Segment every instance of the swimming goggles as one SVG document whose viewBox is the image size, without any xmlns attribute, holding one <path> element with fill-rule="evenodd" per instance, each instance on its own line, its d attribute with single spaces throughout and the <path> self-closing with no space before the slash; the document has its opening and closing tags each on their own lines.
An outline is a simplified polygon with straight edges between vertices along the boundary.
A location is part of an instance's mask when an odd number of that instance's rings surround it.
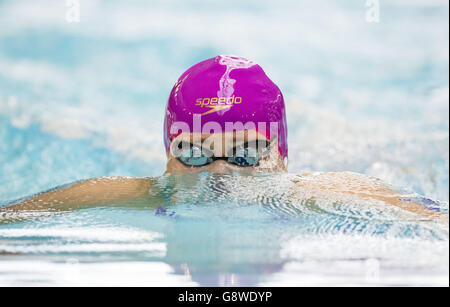
<svg viewBox="0 0 450 307">
<path fill-rule="evenodd" d="M 180 149 L 184 145 L 187 149 L 182 150 L 178 158 L 179 161 L 188 166 L 204 166 L 218 160 L 223 160 L 229 163 L 243 167 L 256 166 L 261 158 L 269 155 L 271 147 L 275 143 L 273 139 L 271 142 L 264 141 L 265 145 L 257 146 L 258 142 L 247 142 L 232 149 L 227 157 L 214 157 L 212 151 L 190 143 L 179 144 Z"/>
</svg>

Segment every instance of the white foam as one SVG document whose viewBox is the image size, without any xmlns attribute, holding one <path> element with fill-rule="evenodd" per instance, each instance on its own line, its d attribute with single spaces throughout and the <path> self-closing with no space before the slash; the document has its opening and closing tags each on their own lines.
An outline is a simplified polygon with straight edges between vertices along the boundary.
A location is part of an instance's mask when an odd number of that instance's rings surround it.
<svg viewBox="0 0 450 307">
<path fill-rule="evenodd" d="M 96 227 L 81 228 L 71 227 L 64 228 L 58 227 L 51 228 L 20 228 L 0 229 L 0 238 L 4 237 L 9 238 L 38 237 L 50 237 L 66 239 L 81 240 L 85 240 L 99 242 L 148 242 L 162 237 L 163 235 L 159 233 L 148 231 L 144 231 L 128 228 Z"/>
<path fill-rule="evenodd" d="M 155 241 L 162 238 L 162 234 L 154 232 L 121 227 L 89 227 L 85 228 L 73 227 L 51 227 L 49 228 L 20 228 L 0 229 L 0 251 L 11 253 L 31 254 L 44 253 L 80 253 L 103 252 L 144 252 L 151 253 L 160 257 L 164 257 L 166 252 L 166 243 Z M 50 239 L 38 245 L 29 245 L 28 237 L 46 239 Z M 2 239 L 7 240 L 8 244 L 3 244 Z M 50 243 L 54 240 L 58 240 L 59 243 Z"/>
<path fill-rule="evenodd" d="M 448 286 L 449 262 L 449 241 L 434 241 L 404 238 L 390 238 L 359 235 L 315 235 L 313 236 L 299 236 L 287 241 L 280 250 L 281 257 L 287 261 L 280 272 L 274 274 L 264 279 L 258 286 L 400 286 L 404 285 L 417 286 Z"/>
<path fill-rule="evenodd" d="M 162 262 L 123 262 L 101 263 L 80 263 L 69 258 L 67 263 L 56 263 L 41 261 L 35 261 L 5 260 L 0 262 L 0 286 L 135 286 L 139 287 L 148 286 L 196 286 L 197 284 L 188 276 L 178 275 L 174 274 L 173 268 Z"/>
<path fill-rule="evenodd" d="M 16 245 L 4 245 L 0 244 L 0 250 L 7 253 L 43 254 L 44 253 L 48 254 L 57 253 L 97 253 L 120 252 L 142 252 L 151 253 L 151 255 L 159 257 L 164 257 L 166 253 L 166 247 L 165 243 L 139 243 L 127 244 L 123 243 L 119 244 L 103 243 L 90 243 L 86 244 L 81 244 L 59 245 L 41 244 L 34 246 L 22 245 L 24 246 Z"/>
</svg>

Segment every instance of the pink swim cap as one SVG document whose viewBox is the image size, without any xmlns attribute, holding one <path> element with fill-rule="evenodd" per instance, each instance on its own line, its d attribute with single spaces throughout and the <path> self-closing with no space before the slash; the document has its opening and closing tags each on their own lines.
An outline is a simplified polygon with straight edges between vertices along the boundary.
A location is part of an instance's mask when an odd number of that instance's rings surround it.
<svg viewBox="0 0 450 307">
<path fill-rule="evenodd" d="M 257 129 L 259 133 L 264 134 L 269 140 L 275 135 L 278 139 L 278 149 L 286 164 L 288 155 L 287 136 L 287 128 L 285 108 L 283 96 L 280 90 L 267 76 L 261 67 L 255 63 L 242 57 L 228 56 L 217 56 L 194 65 L 181 75 L 171 91 L 166 108 L 166 115 L 164 125 L 164 142 L 167 154 L 170 149 L 170 141 L 180 133 L 171 127 L 176 122 L 185 122 L 189 127 L 191 132 L 202 132 L 194 123 L 194 116 L 201 119 L 202 125 L 208 122 L 218 122 L 224 132 L 228 131 L 225 122 L 241 122 L 245 124 L 252 121 L 259 128 L 258 123 L 266 123 L 267 130 Z"/>
</svg>

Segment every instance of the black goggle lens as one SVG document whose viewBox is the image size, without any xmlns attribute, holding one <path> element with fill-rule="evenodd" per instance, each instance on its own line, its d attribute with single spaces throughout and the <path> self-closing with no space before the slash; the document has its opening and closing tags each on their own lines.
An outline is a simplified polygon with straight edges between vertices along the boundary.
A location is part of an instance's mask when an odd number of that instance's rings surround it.
<svg viewBox="0 0 450 307">
<path fill-rule="evenodd" d="M 221 159 L 233 164 L 244 167 L 249 166 L 253 166 L 257 164 L 259 159 L 259 155 L 256 149 L 248 147 L 246 148 L 237 148 L 235 154 L 231 156 L 226 158 L 214 157 L 208 157 L 199 147 L 193 146 L 188 149 L 182 151 L 178 159 L 184 164 L 188 166 L 203 166 L 212 163 L 213 161 Z"/>
</svg>

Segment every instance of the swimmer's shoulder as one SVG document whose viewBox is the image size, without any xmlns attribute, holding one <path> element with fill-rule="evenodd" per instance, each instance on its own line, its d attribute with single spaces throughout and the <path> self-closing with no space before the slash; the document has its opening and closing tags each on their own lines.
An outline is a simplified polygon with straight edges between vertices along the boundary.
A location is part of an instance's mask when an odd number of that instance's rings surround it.
<svg viewBox="0 0 450 307">
<path fill-rule="evenodd" d="M 338 171 L 336 172 L 307 172 L 297 175 L 293 180 L 294 183 L 301 184 L 307 183 L 317 185 L 327 189 L 331 189 L 337 191 L 342 191 L 365 192 L 369 191 L 374 192 L 383 192 L 381 193 L 391 192 L 395 189 L 390 185 L 378 178 L 359 173 L 347 171 Z"/>
<path fill-rule="evenodd" d="M 118 176 L 105 176 L 101 177 L 92 178 L 76 182 L 76 184 L 105 185 L 124 185 L 122 184 L 129 185 L 151 185 L 154 181 L 156 177 L 138 177 Z"/>
<path fill-rule="evenodd" d="M 84 180 L 58 187 L 15 202 L 3 209 L 8 210 L 44 210 L 53 209 L 57 210 L 74 209 L 78 209 L 103 205 L 118 204 L 148 197 L 149 190 L 153 187 L 154 178 L 150 177 L 134 177 L 111 176 L 107 177 L 101 177 Z"/>
<path fill-rule="evenodd" d="M 154 185 L 155 179 L 154 177 L 137 177 L 115 176 L 106 176 L 102 177 L 92 178 L 79 183 L 72 188 L 84 189 L 85 188 L 92 192 L 93 191 L 106 192 L 111 194 L 120 195 L 133 195 L 137 197 L 147 195 L 149 190 Z"/>
</svg>

